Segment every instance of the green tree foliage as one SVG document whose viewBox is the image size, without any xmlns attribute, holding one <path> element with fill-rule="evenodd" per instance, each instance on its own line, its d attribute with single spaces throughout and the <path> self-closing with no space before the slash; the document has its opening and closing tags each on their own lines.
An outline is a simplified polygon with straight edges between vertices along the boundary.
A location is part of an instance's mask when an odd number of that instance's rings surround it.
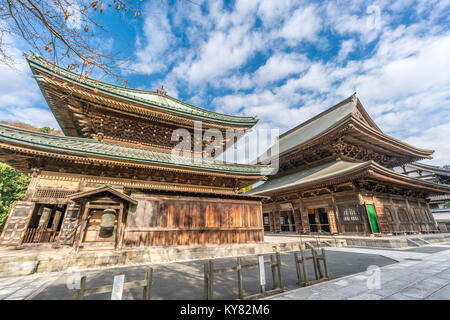
<svg viewBox="0 0 450 320">
<path fill-rule="evenodd" d="M 444 203 L 443 207 L 446 208 L 450 208 L 450 201 L 448 201 Z"/>
<path fill-rule="evenodd" d="M 50 133 L 51 129 L 50 127 L 46 126 L 45 126 L 41 128 L 37 131 L 44 133 Z"/>
<path fill-rule="evenodd" d="M 15 200 L 21 200 L 25 195 L 30 179 L 25 175 L 19 172 L 8 165 L 0 162 L 0 232 L 2 231 L 8 215 L 10 211 L 12 205 Z"/>
</svg>

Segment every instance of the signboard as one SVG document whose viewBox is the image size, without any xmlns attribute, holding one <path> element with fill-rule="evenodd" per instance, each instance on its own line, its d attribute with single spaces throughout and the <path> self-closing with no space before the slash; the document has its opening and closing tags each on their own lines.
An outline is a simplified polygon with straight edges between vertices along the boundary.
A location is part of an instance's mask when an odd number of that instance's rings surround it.
<svg viewBox="0 0 450 320">
<path fill-rule="evenodd" d="M 124 280 L 125 276 L 123 273 L 122 275 L 118 275 L 114 276 L 113 288 L 112 291 L 111 300 L 122 300 L 123 288 Z"/>
<path fill-rule="evenodd" d="M 264 256 L 258 256 L 259 269 L 260 277 L 260 283 L 261 285 L 265 285 L 266 283 L 265 269 L 264 264 Z"/>
</svg>

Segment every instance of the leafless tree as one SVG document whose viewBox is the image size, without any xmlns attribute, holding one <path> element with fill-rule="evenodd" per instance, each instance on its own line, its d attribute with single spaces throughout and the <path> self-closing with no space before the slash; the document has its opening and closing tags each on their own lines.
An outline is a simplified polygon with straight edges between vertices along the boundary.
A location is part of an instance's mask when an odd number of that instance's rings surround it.
<svg viewBox="0 0 450 320">
<path fill-rule="evenodd" d="M 111 31 L 100 23 L 105 10 L 114 10 L 120 18 L 136 19 L 140 17 L 144 3 L 142 0 L 105 0 L 101 1 L 83 0 L 0 0 L 0 59 L 3 63 L 12 64 L 11 57 L 8 53 L 6 39 L 12 35 L 18 36 L 25 40 L 33 51 L 60 65 L 67 65 L 68 69 L 87 75 L 96 67 L 108 75 L 118 76 L 120 67 L 124 60 L 120 59 L 121 54 L 102 52 L 102 47 L 97 41 Z"/>
</svg>

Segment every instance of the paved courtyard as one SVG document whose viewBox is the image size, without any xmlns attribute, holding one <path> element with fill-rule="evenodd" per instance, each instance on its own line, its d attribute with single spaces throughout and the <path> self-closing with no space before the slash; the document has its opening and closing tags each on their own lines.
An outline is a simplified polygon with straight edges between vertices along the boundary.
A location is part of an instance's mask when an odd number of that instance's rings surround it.
<svg viewBox="0 0 450 320">
<path fill-rule="evenodd" d="M 89 271 L 80 273 L 74 272 L 40 274 L 15 278 L 0 279 L 0 293 L 2 299 L 73 299 L 75 292 L 72 288 L 74 280 L 79 279 L 81 274 L 87 274 L 87 287 L 95 287 L 112 284 L 114 274 L 119 271 L 125 273 L 125 281 L 130 281 L 143 279 L 146 266 L 135 266 L 133 267 L 113 268 Z M 203 266 L 206 261 L 199 261 L 169 263 L 153 265 L 154 271 L 154 285 L 152 289 L 152 299 L 199 299 L 203 299 Z M 327 251 L 327 258 L 332 279 L 364 271 L 371 265 L 385 266 L 397 262 L 389 258 L 379 255 L 348 252 L 339 252 Z M 237 279 L 236 272 L 219 274 L 215 276 L 215 286 L 214 299 L 237 299 Z M 291 290 L 298 288 L 296 284 L 296 271 L 292 253 L 283 253 L 281 256 L 284 282 L 286 289 Z M 257 293 L 259 288 L 258 279 L 258 268 L 244 269 L 244 288 L 247 294 Z M 236 258 L 215 259 L 215 268 L 236 266 Z M 132 289 L 124 292 L 123 299 L 141 299 L 143 289 Z M 267 264 L 266 268 L 267 282 L 267 288 L 271 288 L 272 284 L 271 269 Z M 111 294 L 99 294 L 86 297 L 86 299 L 109 299 Z M 256 263 L 256 257 L 248 257 L 243 259 L 243 264 Z M 309 278 L 313 277 L 312 261 L 309 267 Z"/>
<path fill-rule="evenodd" d="M 292 253 L 281 254 L 284 283 L 288 292 L 269 298 L 273 299 L 450 299 L 450 244 L 432 245 L 410 249 L 379 249 L 348 247 L 330 248 L 326 249 L 330 273 L 333 280 L 309 287 L 299 288 L 296 284 L 296 272 Z M 124 272 L 126 281 L 143 279 L 146 266 L 135 266 L 133 267 L 113 268 L 80 272 L 51 273 L 9 278 L 0 278 L 0 299 L 73 299 L 75 291 L 72 284 L 83 274 L 87 275 L 87 288 L 111 284 L 115 273 Z M 192 261 L 180 263 L 169 263 L 153 265 L 154 271 L 154 285 L 152 289 L 152 298 L 157 300 L 166 299 L 203 299 L 203 265 L 206 261 Z M 214 299 L 237 299 L 237 281 L 236 272 L 219 274 L 215 278 Z M 258 293 L 258 268 L 244 269 L 244 288 L 247 294 Z M 215 259 L 215 268 L 234 266 L 236 262 L 235 258 Z M 142 289 L 132 289 L 124 292 L 123 299 L 141 299 Z M 111 294 L 99 294 L 86 297 L 86 299 L 109 299 Z M 266 266 L 267 288 L 272 287 L 270 266 Z M 244 258 L 244 264 L 256 262 L 254 257 Z M 313 268 L 309 265 L 309 278 L 313 279 Z M 369 280 L 373 288 L 366 286 Z M 376 279 L 380 280 L 378 287 Z"/>
<path fill-rule="evenodd" d="M 384 266 L 374 270 L 353 275 L 311 286 L 297 289 L 267 298 L 277 300 L 342 300 L 346 299 L 354 300 L 450 300 L 450 243 L 441 245 L 433 245 L 404 250 L 345 248 L 330 248 L 331 251 L 359 252 L 363 254 L 370 252 L 381 254 L 385 256 L 398 259 L 399 263 Z"/>
</svg>

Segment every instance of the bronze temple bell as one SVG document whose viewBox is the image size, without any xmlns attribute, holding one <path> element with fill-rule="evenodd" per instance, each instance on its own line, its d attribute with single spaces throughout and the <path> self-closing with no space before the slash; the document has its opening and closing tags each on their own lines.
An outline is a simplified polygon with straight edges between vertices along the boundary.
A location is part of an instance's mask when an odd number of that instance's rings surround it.
<svg viewBox="0 0 450 320">
<path fill-rule="evenodd" d="M 115 225 L 116 214 L 116 210 L 112 209 L 105 209 L 103 212 L 101 219 L 100 227 L 106 229 L 113 229 Z"/>
</svg>

